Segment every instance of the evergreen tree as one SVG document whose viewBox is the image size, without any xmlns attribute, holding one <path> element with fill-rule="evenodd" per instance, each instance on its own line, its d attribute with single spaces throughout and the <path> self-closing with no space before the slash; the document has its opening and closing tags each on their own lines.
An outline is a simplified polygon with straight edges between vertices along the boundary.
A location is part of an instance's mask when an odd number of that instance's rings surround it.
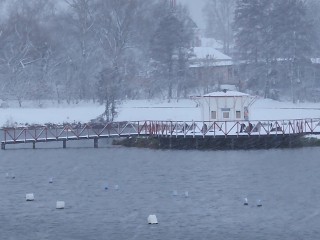
<svg viewBox="0 0 320 240">
<path fill-rule="evenodd" d="M 272 1 L 266 0 L 237 0 L 234 20 L 236 60 L 237 59 L 241 61 L 241 65 L 239 66 L 238 73 L 240 89 L 248 88 L 252 90 L 257 94 L 262 94 L 266 95 L 265 91 L 269 88 L 265 87 L 268 85 L 267 78 L 267 67 L 265 62 L 268 57 L 268 52 L 265 44 L 268 37 L 269 26 L 268 25 L 268 15 Z"/>
<path fill-rule="evenodd" d="M 283 0 L 281 1 L 275 1 L 273 8 L 270 14 L 271 29 L 270 40 L 268 43 L 268 50 L 278 62 L 282 61 L 286 68 L 282 69 L 286 73 L 286 77 L 282 78 L 280 84 L 285 89 L 290 89 L 290 94 L 294 103 L 298 99 L 303 99 L 302 93 L 305 88 L 306 81 L 303 77 L 303 73 L 306 66 L 309 64 L 312 51 L 312 42 L 315 37 L 312 24 L 307 17 L 306 6 L 305 1 L 301 0 Z"/>
<path fill-rule="evenodd" d="M 273 48 L 277 50 L 273 53 L 275 57 L 280 58 L 288 58 L 305 59 L 309 58 L 312 49 L 311 44 L 313 35 L 312 30 L 312 25 L 307 18 L 306 13 L 306 6 L 305 1 L 299 0 L 282 0 L 280 1 L 275 1 L 274 6 L 270 14 L 271 24 L 272 25 L 271 32 L 271 36 L 272 40 L 270 43 L 269 48 Z"/>
<path fill-rule="evenodd" d="M 304 68 L 310 61 L 312 45 L 315 38 L 312 25 L 306 15 L 306 5 L 304 0 L 283 0 L 279 1 L 275 0 L 238 0 L 235 13 L 235 37 L 237 50 L 239 59 L 244 61 L 249 65 L 241 67 L 244 69 L 242 77 L 247 79 L 247 86 L 254 90 L 263 91 L 266 98 L 272 95 L 272 89 L 280 89 L 291 96 L 294 102 L 298 97 L 304 87 L 302 79 Z M 290 92 L 286 91 L 290 88 Z"/>
<path fill-rule="evenodd" d="M 172 99 L 174 79 L 180 72 L 181 75 L 181 67 L 184 66 L 185 59 L 188 58 L 187 49 L 190 45 L 192 37 L 192 32 L 188 31 L 185 24 L 187 22 L 183 22 L 175 16 L 175 14 L 171 13 L 162 19 L 151 40 L 151 56 L 157 66 L 156 67 L 157 69 L 156 74 L 160 75 L 167 85 L 168 89 L 168 98 Z"/>
<path fill-rule="evenodd" d="M 239 59 L 257 63 L 259 59 L 264 58 L 263 51 L 263 47 L 265 36 L 264 37 L 266 26 L 266 21 L 268 12 L 269 0 L 237 0 L 234 20 L 235 40 L 236 48 Z"/>
</svg>

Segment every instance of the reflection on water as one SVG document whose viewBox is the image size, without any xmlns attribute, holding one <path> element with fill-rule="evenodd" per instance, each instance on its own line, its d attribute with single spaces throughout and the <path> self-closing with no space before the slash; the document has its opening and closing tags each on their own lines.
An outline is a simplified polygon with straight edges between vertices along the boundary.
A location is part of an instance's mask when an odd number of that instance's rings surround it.
<svg viewBox="0 0 320 240">
<path fill-rule="evenodd" d="M 102 142 L 99 149 L 93 149 L 93 142 L 68 143 L 69 148 L 63 150 L 61 145 L 38 145 L 39 149 L 32 150 L 30 145 L 25 145 L 26 149 L 1 151 L 0 163 L 0 213 L 1 239 L 163 239 L 314 239 L 319 235 L 320 213 L 318 204 L 320 195 L 319 148 L 309 148 L 294 150 L 245 151 L 156 151 L 145 149 L 132 149 L 113 147 Z M 151 214 L 156 214 L 159 225 L 147 225 L 147 217 Z M 55 210 L 57 200 L 65 201 L 66 208 L 62 210 Z M 24 201 L 27 193 L 34 193 L 35 201 L 31 202 Z M 257 203 L 260 198 L 263 207 L 257 207 Z M 88 147 L 76 148 L 78 144 L 83 144 Z M 248 201 L 248 206 L 243 205 L 246 197 Z"/>
</svg>

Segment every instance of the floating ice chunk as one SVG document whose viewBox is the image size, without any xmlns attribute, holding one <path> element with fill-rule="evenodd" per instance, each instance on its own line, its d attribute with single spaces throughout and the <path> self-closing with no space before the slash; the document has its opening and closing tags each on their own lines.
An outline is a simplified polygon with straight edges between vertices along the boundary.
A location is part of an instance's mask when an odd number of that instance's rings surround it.
<svg viewBox="0 0 320 240">
<path fill-rule="evenodd" d="M 262 207 L 262 204 L 260 198 L 257 202 L 257 207 Z"/>
<path fill-rule="evenodd" d="M 172 194 L 173 196 L 177 196 L 178 194 L 178 193 L 175 189 Z"/>
<path fill-rule="evenodd" d="M 246 198 L 244 198 L 244 205 L 248 205 L 248 199 Z"/>
<path fill-rule="evenodd" d="M 63 201 L 57 201 L 56 204 L 56 209 L 64 209 L 65 207 L 65 202 Z"/>
<path fill-rule="evenodd" d="M 14 174 L 6 173 L 6 178 L 10 178 L 15 179 L 15 175 Z"/>
<path fill-rule="evenodd" d="M 148 224 L 158 224 L 158 221 L 156 215 L 149 215 L 148 218 Z"/>
<path fill-rule="evenodd" d="M 189 192 L 187 191 L 185 191 L 184 195 L 186 198 L 189 197 Z"/>
<path fill-rule="evenodd" d="M 50 178 L 49 181 L 49 183 L 53 183 L 53 178 Z"/>
<path fill-rule="evenodd" d="M 26 201 L 34 201 L 34 194 L 32 193 L 28 193 L 30 194 L 26 194 Z"/>
<path fill-rule="evenodd" d="M 117 185 L 115 185 L 114 188 L 115 190 L 119 190 L 119 186 Z"/>
</svg>

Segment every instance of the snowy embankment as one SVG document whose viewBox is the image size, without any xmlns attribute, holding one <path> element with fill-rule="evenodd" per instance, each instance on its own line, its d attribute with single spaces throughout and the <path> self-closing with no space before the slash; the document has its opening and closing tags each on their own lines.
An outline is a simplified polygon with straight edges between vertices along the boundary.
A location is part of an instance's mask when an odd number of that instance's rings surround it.
<svg viewBox="0 0 320 240">
<path fill-rule="evenodd" d="M 167 102 L 163 101 L 132 101 L 124 102 L 118 109 L 119 114 L 118 115 L 117 120 L 121 121 L 130 120 L 161 120 L 184 121 L 202 121 L 201 114 L 201 110 L 193 100 L 185 99 L 183 100 Z M 269 99 L 257 99 L 250 109 L 250 120 L 276 120 L 295 119 L 316 118 L 320 118 L 320 103 L 300 103 L 294 104 L 290 102 L 280 102 Z"/>
<path fill-rule="evenodd" d="M 15 103 L 9 103 L 9 108 L 0 108 L 0 126 L 34 124 L 57 123 L 55 124 L 77 122 L 86 123 L 100 116 L 104 111 L 104 106 L 97 103 L 83 102 L 76 104 L 58 104 L 50 102 L 45 102 L 41 108 L 32 103 L 25 103 L 23 107 L 19 108 Z M 123 102 L 117 107 L 118 114 L 115 121 L 161 120 L 184 121 L 202 121 L 201 116 L 201 110 L 193 100 L 186 99 L 180 100 L 165 101 L 155 100 L 136 100 Z M 268 99 L 258 99 L 250 109 L 250 120 L 270 120 L 293 119 L 316 118 L 320 118 L 320 103 L 301 103 L 295 104 L 288 102 L 279 102 Z"/>
<path fill-rule="evenodd" d="M 100 105 L 96 103 L 90 103 L 84 102 L 77 104 L 58 104 L 50 102 L 47 102 L 40 107 L 36 104 L 31 102 L 24 103 L 23 107 L 19 108 L 14 102 L 10 103 L 8 108 L 0 108 L 0 127 L 7 126 L 12 126 L 29 124 L 37 124 L 54 123 L 58 124 L 67 122 L 70 123 L 77 122 L 86 123 L 102 114 L 104 110 L 104 106 Z"/>
</svg>

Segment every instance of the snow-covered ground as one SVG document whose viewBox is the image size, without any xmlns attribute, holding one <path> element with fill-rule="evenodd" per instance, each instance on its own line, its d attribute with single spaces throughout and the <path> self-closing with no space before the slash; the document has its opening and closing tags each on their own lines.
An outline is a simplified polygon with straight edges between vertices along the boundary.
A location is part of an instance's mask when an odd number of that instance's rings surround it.
<svg viewBox="0 0 320 240">
<path fill-rule="evenodd" d="M 104 106 L 91 102 L 83 102 L 76 104 L 61 104 L 59 105 L 54 102 L 44 102 L 40 108 L 37 103 L 25 102 L 22 108 L 19 108 L 16 103 L 9 103 L 9 108 L 0 108 L 0 126 L 11 125 L 15 123 L 20 124 L 35 124 L 73 122 L 78 122 L 85 123 L 100 116 L 104 111 Z M 149 120 L 197 121 L 201 121 L 201 111 L 194 100 L 186 99 L 180 100 L 173 100 L 169 102 L 164 100 L 136 100 L 123 102 L 117 107 L 118 115 L 115 120 L 120 121 Z M 279 102 L 268 99 L 258 99 L 252 106 L 250 110 L 250 120 L 267 120 L 290 119 L 320 118 L 320 103 L 300 103 L 294 104 L 290 102 Z"/>
<path fill-rule="evenodd" d="M 193 100 L 186 99 L 182 100 L 169 102 L 163 101 L 132 101 L 124 102 L 118 109 L 118 115 L 117 120 L 121 121 L 128 120 L 163 120 L 202 121 L 201 114 L 201 110 Z M 257 99 L 250 109 L 250 120 L 278 120 L 293 119 L 316 118 L 320 118 L 320 103 L 298 103 L 294 104 L 290 102 L 280 102 L 269 99 Z"/>
</svg>

